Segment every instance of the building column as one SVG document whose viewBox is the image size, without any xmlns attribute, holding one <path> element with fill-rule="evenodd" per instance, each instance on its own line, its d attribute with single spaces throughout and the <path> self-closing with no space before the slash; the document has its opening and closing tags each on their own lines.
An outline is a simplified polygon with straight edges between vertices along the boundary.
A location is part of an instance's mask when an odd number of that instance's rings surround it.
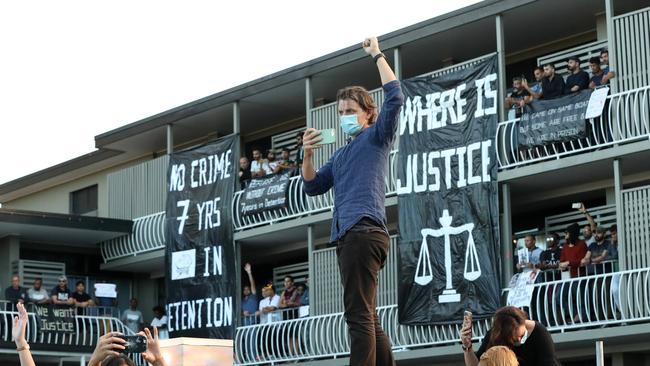
<svg viewBox="0 0 650 366">
<path fill-rule="evenodd" d="M 310 282 L 309 286 L 311 287 L 311 284 L 314 283 L 314 275 L 315 271 L 314 260 L 314 229 L 313 225 L 307 225 L 307 236 L 308 258 L 308 278 Z M 310 313 L 313 314 L 314 304 L 314 297 L 310 295 Z M 309 291 L 312 293 L 313 295 L 313 291 Z"/>
<path fill-rule="evenodd" d="M 235 304 L 235 317 L 234 321 L 235 327 L 241 326 L 241 318 L 240 314 L 242 313 L 241 308 L 241 298 L 240 294 L 242 287 L 241 268 L 242 270 L 241 251 L 241 246 L 239 242 L 233 240 L 233 244 L 235 251 L 235 286 L 236 286 L 234 299 L 233 300 Z"/>
<path fill-rule="evenodd" d="M 624 270 L 628 269 L 626 249 L 624 218 L 624 207 L 622 199 L 622 193 L 623 185 L 622 181 L 621 164 L 620 158 L 613 161 L 614 188 L 615 194 L 616 220 L 618 232 L 618 243 L 623 245 L 618 245 L 619 257 L 619 264 L 620 270 Z"/>
<path fill-rule="evenodd" d="M 501 222 L 501 258 L 502 286 L 503 288 L 508 287 L 510 279 L 513 275 L 513 259 L 512 236 L 512 218 L 511 205 L 510 188 L 509 183 L 504 183 L 501 185 L 502 201 L 502 206 L 503 210 Z"/>
<path fill-rule="evenodd" d="M 233 102 L 233 133 L 235 134 L 240 133 L 240 106 L 239 101 L 235 101 L 237 102 Z"/>
<path fill-rule="evenodd" d="M 305 80 L 305 99 L 306 121 L 306 126 L 309 127 L 313 127 L 312 123 L 313 123 L 312 119 L 311 118 L 311 110 L 313 107 L 313 97 L 312 92 L 311 77 L 306 77 Z"/>
<path fill-rule="evenodd" d="M 166 146 L 167 154 L 169 155 L 173 153 L 174 148 L 173 129 L 173 125 L 171 124 L 167 124 L 166 127 L 166 133 L 167 141 Z"/>
<path fill-rule="evenodd" d="M 401 52 L 399 47 L 398 47 L 393 50 L 394 67 L 393 65 L 394 72 L 398 80 L 402 80 L 402 65 Z"/>
<path fill-rule="evenodd" d="M 5 270 L 0 271 L 0 283 L 5 284 L 10 284 L 13 273 L 13 263 L 20 259 L 20 238 L 17 236 L 7 236 L 0 239 L 0 267 Z M 26 284 L 22 283 L 21 286 L 31 286 L 31 284 Z"/>
<path fill-rule="evenodd" d="M 605 10 L 607 33 L 607 46 L 609 57 L 609 64 L 610 70 L 617 70 L 616 53 L 615 35 L 613 18 L 614 16 L 614 0 L 605 0 Z M 618 81 L 621 77 L 616 77 L 618 78 L 614 78 L 614 82 L 610 83 L 611 93 L 612 95 L 618 91 Z"/>
<path fill-rule="evenodd" d="M 506 90 L 505 78 L 506 80 L 505 59 L 505 43 L 503 21 L 502 15 L 498 14 L 495 19 L 497 52 L 498 64 L 498 80 L 497 78 L 498 86 L 498 112 L 499 122 L 505 121 L 506 117 L 504 101 Z"/>
</svg>

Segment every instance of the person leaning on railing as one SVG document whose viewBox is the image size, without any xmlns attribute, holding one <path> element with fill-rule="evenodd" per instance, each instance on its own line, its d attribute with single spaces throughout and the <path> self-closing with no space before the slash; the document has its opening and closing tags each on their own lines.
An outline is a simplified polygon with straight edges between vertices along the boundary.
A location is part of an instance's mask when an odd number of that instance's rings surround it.
<svg viewBox="0 0 650 366">
<path fill-rule="evenodd" d="M 492 326 L 483 339 L 478 351 L 474 352 L 472 344 L 472 324 L 471 315 L 467 315 L 462 327 L 460 336 L 466 366 L 479 366 L 479 360 L 486 351 L 495 346 L 505 346 L 514 352 L 521 366 L 555 366 L 560 364 L 557 358 L 553 341 L 549 332 L 541 323 L 527 319 L 526 313 L 517 307 L 508 306 L 498 309 L 492 320 Z"/>
</svg>

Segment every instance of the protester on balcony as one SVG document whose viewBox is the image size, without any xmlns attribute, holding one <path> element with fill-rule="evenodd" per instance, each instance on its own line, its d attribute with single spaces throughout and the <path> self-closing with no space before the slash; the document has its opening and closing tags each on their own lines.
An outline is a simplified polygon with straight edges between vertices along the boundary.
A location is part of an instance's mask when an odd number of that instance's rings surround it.
<svg viewBox="0 0 650 366">
<path fill-rule="evenodd" d="M 280 308 L 286 308 L 297 307 L 298 305 L 296 301 L 297 295 L 296 287 L 294 283 L 294 278 L 289 275 L 284 277 L 284 289 L 280 297 Z"/>
<path fill-rule="evenodd" d="M 340 126 L 345 134 L 351 137 L 350 142 L 336 151 L 327 163 L 316 172 L 313 163 L 313 152 L 321 138 L 321 132 L 310 127 L 306 130 L 303 139 L 305 154 L 302 170 L 305 193 L 311 196 L 324 194 L 333 187 L 336 195 L 330 240 L 337 243 L 337 252 L 342 281 L 345 316 L 350 335 L 350 365 L 393 365 L 394 361 L 389 340 L 381 327 L 375 310 L 378 274 L 385 262 L 389 247 L 389 238 L 386 224 L 385 201 L 385 189 L 389 154 L 393 147 L 400 109 L 404 102 L 401 87 L 380 48 L 375 37 L 364 40 L 363 50 L 371 56 L 379 72 L 384 91 L 384 102 L 378 117 L 376 105 L 366 89 L 356 86 L 342 88 L 337 95 Z"/>
<path fill-rule="evenodd" d="M 23 303 L 18 303 L 16 304 L 18 315 L 13 318 L 12 337 L 16 345 L 16 348 L 18 353 L 21 366 L 35 366 L 35 363 L 31 354 L 29 345 L 26 339 L 26 327 L 29 320 L 27 312 Z"/>
<path fill-rule="evenodd" d="M 570 269 L 571 277 L 578 277 L 578 270 L 587 251 L 587 246 L 583 240 L 579 239 L 579 228 L 578 224 L 574 223 L 567 227 L 565 234 L 565 244 L 562 249 L 560 259 L 559 268 L 564 271 L 565 270 Z"/>
<path fill-rule="evenodd" d="M 117 304 L 117 288 L 116 284 L 109 283 L 105 280 L 100 280 L 99 282 L 94 284 L 94 290 L 95 302 L 99 308 L 98 311 L 99 315 L 103 315 L 108 314 L 113 317 L 113 312 L 114 308 Z"/>
<path fill-rule="evenodd" d="M 250 263 L 246 263 L 244 266 L 244 270 L 246 271 L 249 281 L 249 285 L 243 286 L 243 293 L 241 306 L 244 325 L 252 325 L 257 323 L 255 315 L 258 309 L 258 300 L 256 294 L 256 287 L 254 277 L 252 273 L 252 267 Z"/>
<path fill-rule="evenodd" d="M 580 207 L 578 209 L 585 217 L 589 223 L 584 226 L 583 231 L 583 237 L 587 246 L 588 246 L 595 242 L 595 238 L 593 234 L 597 226 L 596 222 L 593 218 L 588 212 L 584 203 L 580 203 Z"/>
<path fill-rule="evenodd" d="M 481 366 L 518 366 L 519 363 L 515 354 L 508 347 L 504 346 L 495 346 L 488 349 L 480 358 L 478 365 Z"/>
<path fill-rule="evenodd" d="M 594 89 L 603 85 L 607 85 L 607 81 L 608 81 L 605 77 L 606 75 L 604 71 L 601 67 L 601 62 L 599 57 L 593 57 L 589 59 L 590 67 L 592 74 L 589 85 L 590 89 Z M 603 82 L 604 77 L 606 82 L 604 84 Z"/>
<path fill-rule="evenodd" d="M 516 356 L 520 366 L 551 366 L 560 365 L 556 355 L 554 343 L 548 330 L 539 322 L 528 320 L 526 313 L 517 307 L 507 306 L 499 309 L 493 316 L 491 329 L 486 333 L 478 350 L 473 353 L 472 336 L 472 322 L 467 319 L 463 322 L 460 334 L 465 363 L 466 366 L 477 366 L 484 353 L 491 348 L 497 346 L 504 346 L 513 351 Z"/>
<path fill-rule="evenodd" d="M 85 292 L 85 285 L 84 281 L 77 281 L 75 285 L 76 291 L 70 295 L 73 300 L 74 300 L 74 304 L 77 308 L 77 315 L 84 315 L 84 309 L 86 308 L 93 307 L 95 304 L 89 294 Z"/>
<path fill-rule="evenodd" d="M 543 251 L 540 257 L 540 264 L 539 268 L 543 270 L 556 270 L 559 266 L 561 255 L 561 249 L 559 245 L 559 236 L 556 232 L 551 234 L 546 237 L 547 249 Z M 561 278 L 553 278 L 554 280 Z"/>
<path fill-rule="evenodd" d="M 587 266 L 587 274 L 599 274 L 612 272 L 611 263 L 602 263 L 610 260 L 609 253 L 611 244 L 606 238 L 606 230 L 601 227 L 596 227 L 595 242 L 589 245 L 587 253 L 581 262 L 581 266 Z"/>
<path fill-rule="evenodd" d="M 571 74 L 567 78 L 565 84 L 565 89 L 564 94 L 568 94 L 575 93 L 581 90 L 589 88 L 589 75 L 585 71 L 581 69 L 580 65 L 581 61 L 578 56 L 571 56 L 567 61 L 567 67 Z"/>
<path fill-rule="evenodd" d="M 251 174 L 253 178 L 262 177 L 269 174 L 273 174 L 269 167 L 268 162 L 262 157 L 261 150 L 257 149 L 253 149 L 252 153 L 253 159 L 251 163 Z"/>
<path fill-rule="evenodd" d="M 55 305 L 67 305 L 71 306 L 74 305 L 74 300 L 71 296 L 71 292 L 67 286 L 67 277 L 63 275 L 58 277 L 58 283 L 56 287 L 54 287 L 50 294 L 51 302 Z"/>
<path fill-rule="evenodd" d="M 247 157 L 241 157 L 239 161 L 239 167 L 240 165 L 239 174 L 240 189 L 245 189 L 248 183 L 252 177 L 250 163 Z"/>
<path fill-rule="evenodd" d="M 122 312 L 121 319 L 124 324 L 135 333 L 137 333 L 142 329 L 144 325 L 144 321 L 142 313 L 137 309 L 138 305 L 138 300 L 135 298 L 131 298 L 129 305 L 129 309 L 127 309 Z"/>
<path fill-rule="evenodd" d="M 547 99 L 552 99 L 557 98 L 563 95 L 565 87 L 565 83 L 563 78 L 555 73 L 555 68 L 553 64 L 549 63 L 544 66 L 544 78 L 542 81 L 542 98 Z"/>
<path fill-rule="evenodd" d="M 274 172 L 275 173 L 290 171 L 296 168 L 296 163 L 292 160 L 290 158 L 290 150 L 287 148 L 283 148 L 281 154 L 281 158 Z"/>
<path fill-rule="evenodd" d="M 296 161 L 295 161 L 297 168 L 301 169 L 304 158 L 303 139 L 303 132 L 298 132 L 296 136 L 296 144 L 295 148 L 296 152 Z"/>
<path fill-rule="evenodd" d="M 273 284 L 268 284 L 267 286 L 263 287 L 262 292 L 263 298 L 260 302 L 256 315 L 258 315 L 260 319 L 260 323 L 263 324 L 274 322 L 282 320 L 280 312 L 276 312 L 280 305 L 280 297 L 275 294 L 275 290 Z"/>
<path fill-rule="evenodd" d="M 123 334 L 119 332 L 109 332 L 98 339 L 96 347 L 87 366 L 135 366 L 135 362 L 126 355 L 120 352 L 125 349 L 126 341 L 121 337 Z M 145 337 L 147 341 L 146 347 L 147 351 L 140 354 L 150 366 L 167 366 L 161 351 L 159 341 L 158 327 L 153 327 L 153 333 L 147 328 L 137 334 Z"/>
<path fill-rule="evenodd" d="M 511 119 L 510 117 L 516 118 L 520 117 L 523 113 L 523 108 L 528 100 L 530 95 L 528 91 L 522 85 L 523 77 L 514 77 L 512 81 L 512 89 L 505 99 L 505 104 L 507 109 L 511 109 L 514 113 L 514 116 L 509 116 L 509 119 Z"/>
<path fill-rule="evenodd" d="M 156 328 L 158 329 L 159 339 L 164 340 L 169 338 L 169 333 L 167 329 L 168 318 L 166 314 L 165 310 L 162 306 L 158 305 L 152 308 L 154 315 L 154 317 L 150 323 L 151 329 Z"/>
<path fill-rule="evenodd" d="M 522 87 L 529 93 L 528 102 L 529 102 L 533 99 L 537 99 L 541 98 L 542 94 L 542 82 L 544 78 L 544 71 L 540 66 L 535 67 L 533 72 L 536 82 L 529 85 L 528 81 L 524 77 L 522 80 Z"/>
<path fill-rule="evenodd" d="M 34 280 L 33 287 L 28 290 L 28 298 L 30 303 L 41 305 L 46 304 L 50 302 L 50 297 L 47 291 L 42 286 L 42 278 L 38 277 Z"/>
<path fill-rule="evenodd" d="M 542 253 L 542 249 L 536 246 L 536 238 L 532 235 L 526 235 L 524 239 L 525 247 L 527 251 L 527 256 L 526 260 L 522 260 L 518 261 L 517 266 L 518 270 L 533 270 L 540 267 L 540 257 Z"/>
<path fill-rule="evenodd" d="M 20 278 L 17 274 L 13 274 L 11 281 L 11 286 L 5 289 L 5 299 L 13 304 L 19 304 L 17 303 L 24 304 L 28 300 L 28 296 L 27 291 L 24 287 L 20 286 Z"/>
<path fill-rule="evenodd" d="M 296 302 L 298 306 L 305 306 L 309 305 L 309 291 L 306 285 L 306 284 L 301 283 L 296 286 L 296 291 L 297 295 L 296 298 Z"/>
<path fill-rule="evenodd" d="M 609 54 L 607 49 L 603 49 L 600 53 L 601 68 L 603 69 L 604 75 L 602 80 L 602 84 L 609 84 L 609 81 L 616 76 L 616 72 L 612 70 L 611 69 L 609 65 Z"/>
<path fill-rule="evenodd" d="M 276 154 L 274 153 L 276 152 L 271 149 L 270 148 L 267 152 L 267 162 L 268 168 L 271 172 L 268 174 L 273 174 L 279 172 L 278 167 L 280 163 L 280 161 L 276 159 Z"/>
</svg>

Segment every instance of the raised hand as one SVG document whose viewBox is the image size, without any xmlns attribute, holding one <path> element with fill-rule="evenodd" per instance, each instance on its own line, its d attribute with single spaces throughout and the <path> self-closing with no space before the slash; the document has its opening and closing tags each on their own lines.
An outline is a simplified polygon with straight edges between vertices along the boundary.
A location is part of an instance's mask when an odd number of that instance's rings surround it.
<svg viewBox="0 0 650 366">
<path fill-rule="evenodd" d="M 367 37 L 362 44 L 362 46 L 365 52 L 373 57 L 381 52 L 379 48 L 379 46 L 378 41 L 376 37 Z"/>
<path fill-rule="evenodd" d="M 313 149 L 321 148 L 321 145 L 317 145 L 318 142 L 322 141 L 321 131 L 317 130 L 313 128 L 307 128 L 303 135 L 303 147 L 305 154 L 305 158 L 310 159 L 313 155 Z"/>
<path fill-rule="evenodd" d="M 109 356 L 119 356 L 119 351 L 124 350 L 125 348 L 126 341 L 120 337 L 124 334 L 117 332 L 109 332 L 98 339 L 96 347 L 87 366 L 98 366 L 105 359 Z"/>
<path fill-rule="evenodd" d="M 153 336 L 149 329 L 145 327 L 144 332 L 137 333 L 145 336 L 147 340 L 147 351 L 142 354 L 143 358 L 154 366 L 164 366 L 166 365 L 160 349 L 158 333 L 158 329 L 155 325 L 153 328 Z"/>
<path fill-rule="evenodd" d="M 21 303 L 17 303 L 18 316 L 14 317 L 13 324 L 12 332 L 12 336 L 18 348 L 23 347 L 27 344 L 26 338 L 25 338 L 27 322 L 28 322 L 28 315 L 24 305 Z"/>
<path fill-rule="evenodd" d="M 252 268 L 250 264 L 251 263 L 246 263 L 244 266 L 245 271 L 249 274 L 251 274 L 252 270 Z"/>
</svg>

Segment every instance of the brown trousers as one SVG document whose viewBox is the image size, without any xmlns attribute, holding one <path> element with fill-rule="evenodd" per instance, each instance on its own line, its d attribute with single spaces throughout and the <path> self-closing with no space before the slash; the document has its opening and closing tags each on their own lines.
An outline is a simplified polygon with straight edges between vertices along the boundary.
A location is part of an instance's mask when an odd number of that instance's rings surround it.
<svg viewBox="0 0 650 366">
<path fill-rule="evenodd" d="M 383 232 L 354 232 L 350 231 L 337 242 L 337 253 L 343 288 L 345 315 L 349 330 L 351 343 L 350 366 L 395 366 L 390 341 L 380 326 L 376 311 L 376 300 L 378 280 L 378 275 L 386 260 L 389 247 L 389 237 Z"/>
</svg>

